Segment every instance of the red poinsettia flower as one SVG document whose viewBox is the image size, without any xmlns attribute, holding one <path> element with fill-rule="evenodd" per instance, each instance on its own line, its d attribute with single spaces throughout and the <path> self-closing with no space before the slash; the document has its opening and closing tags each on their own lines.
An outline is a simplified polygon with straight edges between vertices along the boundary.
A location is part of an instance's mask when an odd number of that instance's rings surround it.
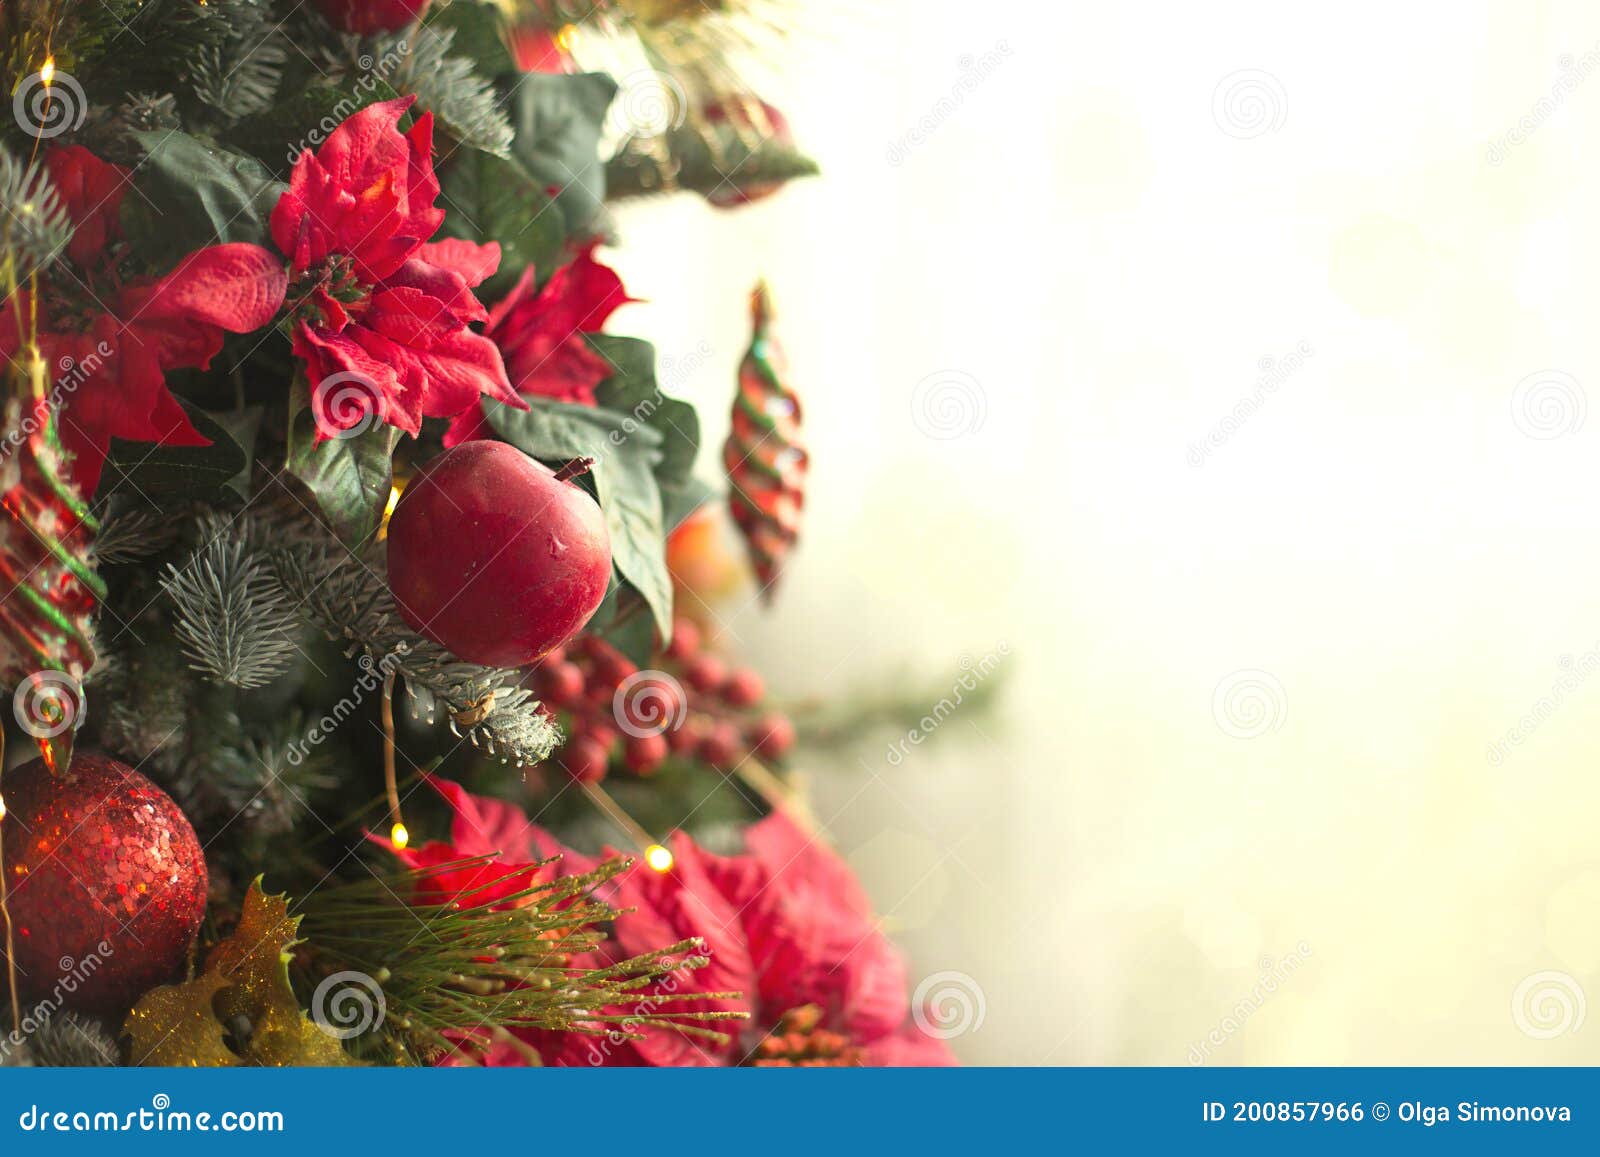
<svg viewBox="0 0 1600 1157">
<path fill-rule="evenodd" d="M 520 394 L 591 406 L 596 403 L 595 389 L 613 369 L 580 335 L 600 331 L 612 312 L 635 299 L 628 296 L 617 273 L 593 259 L 593 243 L 568 264 L 557 270 L 541 290 L 534 291 L 535 270 L 527 268 L 511 291 L 489 313 L 486 335 L 498 345 L 507 366 L 512 384 Z M 480 404 L 474 404 L 457 418 L 444 437 L 447 446 L 489 435 Z"/>
<path fill-rule="evenodd" d="M 232 242 L 191 252 L 164 276 L 122 278 L 118 209 L 130 175 L 127 169 L 102 160 L 78 145 L 51 150 L 45 161 L 62 204 L 75 229 L 62 264 L 47 270 L 36 299 L 26 290 L 11 296 L 11 316 L 0 321 L 0 357 L 17 358 L 28 320 L 37 310 L 38 346 L 52 377 L 61 441 L 73 457 L 72 477 L 84 494 L 93 494 L 112 438 L 180 445 L 207 445 L 164 383 L 168 370 L 207 367 L 222 345 L 222 332 L 246 333 L 269 324 L 284 300 L 288 279 L 281 260 L 259 246 Z"/>
<path fill-rule="evenodd" d="M 390 840 L 368 832 L 368 839 L 389 850 L 409 868 L 432 868 L 482 856 L 494 859 L 442 872 L 432 872 L 418 882 L 419 899 L 427 903 L 447 904 L 466 898 L 471 904 L 490 903 L 509 897 L 555 875 L 558 856 L 562 872 L 579 875 L 597 863 L 562 846 L 512 804 L 472 795 L 455 783 L 430 776 L 425 780 L 448 802 L 453 814 L 450 841 L 432 841 L 419 847 L 397 848 Z"/>
<path fill-rule="evenodd" d="M 431 160 L 432 114 L 426 112 L 404 134 L 396 126 L 415 98 L 405 97 L 368 106 L 339 125 L 315 154 L 302 153 L 270 218 L 276 246 L 291 258 L 294 352 L 307 363 L 318 439 L 334 437 L 374 416 L 415 436 L 424 417 L 452 417 L 475 405 L 482 394 L 526 408 L 507 380 L 500 352 L 492 341 L 468 328 L 489 315 L 471 290 L 499 266 L 499 245 L 453 240 L 428 243 L 445 216 L 434 204 L 441 190 Z M 357 384 L 371 394 L 358 406 L 346 406 L 350 391 L 319 388 L 329 381 Z"/>
</svg>

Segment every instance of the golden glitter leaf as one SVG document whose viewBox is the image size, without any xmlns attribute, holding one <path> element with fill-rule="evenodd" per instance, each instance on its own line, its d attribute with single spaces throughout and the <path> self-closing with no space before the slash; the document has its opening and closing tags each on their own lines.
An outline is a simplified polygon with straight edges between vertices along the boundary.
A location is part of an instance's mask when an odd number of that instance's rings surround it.
<svg viewBox="0 0 1600 1157">
<path fill-rule="evenodd" d="M 289 916 L 286 897 L 263 894 L 259 878 L 249 888 L 236 930 L 212 949 L 201 977 L 184 984 L 160 987 L 142 997 L 123 1029 L 134 1040 L 133 1063 L 147 1065 L 212 1066 L 343 1066 L 360 1064 L 346 1053 L 339 1040 L 306 1017 L 295 998 L 287 971 L 301 918 Z M 248 1038 L 241 1042 L 242 1056 L 228 1049 L 224 1036 L 231 1025 L 248 1025 Z"/>
</svg>

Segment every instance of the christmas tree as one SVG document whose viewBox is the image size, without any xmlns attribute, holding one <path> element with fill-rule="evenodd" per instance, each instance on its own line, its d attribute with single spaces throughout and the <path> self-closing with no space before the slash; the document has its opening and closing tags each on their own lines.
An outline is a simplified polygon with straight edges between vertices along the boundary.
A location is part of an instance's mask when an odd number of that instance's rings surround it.
<svg viewBox="0 0 1600 1157">
<path fill-rule="evenodd" d="M 800 534 L 808 456 L 767 287 L 753 291 L 751 345 L 737 373 L 731 438 L 706 451 L 694 407 L 662 391 L 653 347 L 609 327 L 629 293 L 599 251 L 617 241 L 609 207 L 618 197 L 683 193 L 732 210 L 816 170 L 740 62 L 778 54 L 792 12 L 781 2 L 362 0 L 15 0 L 0 11 L 1 59 L 16 115 L 0 130 L 0 351 L 6 365 L 0 533 L 0 662 L 12 700 L 0 841 L 7 1063 L 170 1065 L 877 1065 L 949 1063 L 948 1048 L 913 1015 L 902 964 L 861 889 L 786 777 L 797 726 L 770 702 L 762 678 L 707 642 L 691 580 L 712 525 L 736 526 L 768 603 Z M 859 702 L 813 729 L 818 745 L 894 706 Z"/>
</svg>

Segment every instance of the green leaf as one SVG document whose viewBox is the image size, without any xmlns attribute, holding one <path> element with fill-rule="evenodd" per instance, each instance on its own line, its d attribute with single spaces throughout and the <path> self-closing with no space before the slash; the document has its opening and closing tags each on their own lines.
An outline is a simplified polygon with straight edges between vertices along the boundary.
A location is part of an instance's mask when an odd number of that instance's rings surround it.
<svg viewBox="0 0 1600 1157">
<path fill-rule="evenodd" d="M 285 186 L 252 157 L 207 144 L 185 133 L 152 131 L 134 134 L 146 153 L 146 160 L 135 172 L 140 195 L 123 198 L 123 226 L 139 253 L 164 268 L 195 249 L 227 242 L 269 243 L 268 218 Z"/>
<path fill-rule="evenodd" d="M 642 455 L 616 454 L 596 468 L 597 493 L 610 537 L 613 562 L 619 573 L 642 595 L 650 607 L 663 642 L 670 642 L 672 627 L 673 589 L 665 557 L 665 534 L 661 494 L 647 459 Z"/>
<path fill-rule="evenodd" d="M 354 436 L 316 441 L 316 427 L 310 407 L 309 389 L 303 379 L 297 379 L 291 395 L 287 464 L 288 472 L 302 481 L 312 493 L 338 538 L 352 549 L 366 544 L 376 534 L 391 490 L 393 452 L 403 431 L 381 423 Z"/>
<path fill-rule="evenodd" d="M 205 501 L 218 497 L 249 465 L 249 455 L 217 419 L 179 398 L 193 426 L 212 443 L 206 447 L 166 446 L 113 439 L 97 494 L 119 493 L 160 509 L 174 508 L 195 501 Z"/>
<path fill-rule="evenodd" d="M 602 123 L 618 87 L 614 79 L 602 73 L 568 75 L 529 73 L 516 78 L 510 97 L 511 122 L 516 133 L 511 153 L 541 187 L 557 190 L 555 197 L 571 236 L 589 233 L 605 194 L 605 170 L 597 155 Z"/>
<path fill-rule="evenodd" d="M 482 243 L 497 241 L 503 250 L 499 270 L 479 291 L 480 298 L 493 299 L 507 291 L 527 266 L 534 266 L 542 280 L 558 264 L 567 231 L 559 208 L 518 165 L 476 149 L 462 146 L 441 170 L 442 204 L 447 211 L 440 235 Z"/>
<path fill-rule="evenodd" d="M 655 376 L 656 354 L 652 344 L 641 339 L 604 334 L 585 334 L 588 344 L 610 364 L 614 372 L 596 388 L 596 399 L 602 407 L 628 415 L 634 422 L 656 431 L 661 437 L 661 455 L 654 471 L 663 493 L 677 491 L 688 484 L 699 446 L 699 417 L 691 404 L 663 395 Z"/>
</svg>

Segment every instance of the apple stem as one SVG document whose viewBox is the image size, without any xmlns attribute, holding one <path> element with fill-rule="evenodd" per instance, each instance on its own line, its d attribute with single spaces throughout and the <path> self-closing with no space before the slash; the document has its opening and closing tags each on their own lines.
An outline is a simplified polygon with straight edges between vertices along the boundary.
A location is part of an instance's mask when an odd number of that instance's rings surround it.
<svg viewBox="0 0 1600 1157">
<path fill-rule="evenodd" d="M 555 473 L 555 480 L 560 481 L 568 481 L 590 471 L 598 460 L 593 457 L 580 457 L 569 461 L 562 465 Z"/>
</svg>

